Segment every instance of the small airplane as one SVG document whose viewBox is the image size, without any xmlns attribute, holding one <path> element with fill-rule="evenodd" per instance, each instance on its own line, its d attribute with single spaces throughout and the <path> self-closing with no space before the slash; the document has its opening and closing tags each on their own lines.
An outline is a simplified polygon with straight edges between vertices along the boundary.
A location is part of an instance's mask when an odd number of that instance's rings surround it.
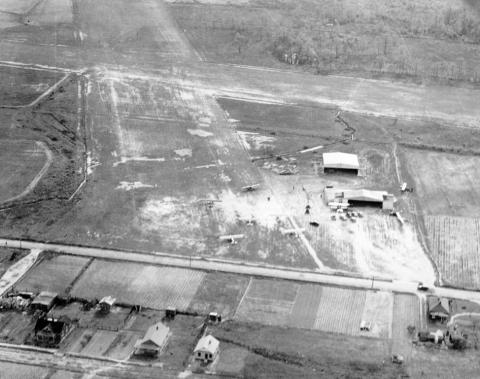
<svg viewBox="0 0 480 379">
<path fill-rule="evenodd" d="M 304 232 L 306 230 L 303 228 L 297 228 L 287 229 L 281 228 L 280 231 L 282 234 L 283 235 L 297 235 Z"/>
<path fill-rule="evenodd" d="M 243 234 L 238 234 L 236 235 L 228 235 L 220 236 L 219 239 L 222 242 L 227 242 L 231 244 L 237 244 L 238 242 L 238 240 L 245 238 L 245 235 Z"/>
<path fill-rule="evenodd" d="M 254 184 L 246 186 L 245 186 L 240 189 L 244 192 L 248 192 L 253 191 L 259 188 L 260 186 L 260 184 Z"/>
</svg>

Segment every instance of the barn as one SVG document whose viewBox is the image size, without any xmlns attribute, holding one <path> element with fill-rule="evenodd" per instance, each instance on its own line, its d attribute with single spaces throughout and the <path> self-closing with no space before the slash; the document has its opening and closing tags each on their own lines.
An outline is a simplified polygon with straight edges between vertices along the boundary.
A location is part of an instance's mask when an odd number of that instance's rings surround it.
<svg viewBox="0 0 480 379">
<path fill-rule="evenodd" d="M 343 153 L 339 152 L 331 152 L 323 154 L 323 164 L 324 172 L 327 173 L 343 172 L 358 175 L 360 167 L 359 163 L 358 156 L 354 154 Z"/>
</svg>

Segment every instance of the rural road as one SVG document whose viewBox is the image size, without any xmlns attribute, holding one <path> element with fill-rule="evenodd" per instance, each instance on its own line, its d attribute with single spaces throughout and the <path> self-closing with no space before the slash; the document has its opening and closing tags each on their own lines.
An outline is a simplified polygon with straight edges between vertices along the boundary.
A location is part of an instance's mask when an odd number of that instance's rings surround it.
<svg viewBox="0 0 480 379">
<path fill-rule="evenodd" d="M 161 378 L 177 378 L 179 374 L 173 371 L 168 371 L 146 364 L 133 364 L 127 361 L 123 362 L 117 362 L 106 359 L 85 356 L 81 356 L 77 354 L 65 354 L 49 349 L 45 349 L 28 346 L 20 346 L 0 343 L 0 362 L 8 362 L 23 365 L 38 366 L 40 371 L 44 368 L 60 370 L 63 370 L 56 375 L 62 374 L 66 377 L 66 372 L 88 374 L 83 377 L 108 377 L 115 372 L 121 372 L 128 375 L 133 378 L 158 378 L 161 371 Z M 1 371 L 0 378 L 3 378 Z"/>
<path fill-rule="evenodd" d="M 302 271 L 281 268 L 265 267 L 233 262 L 217 261 L 195 257 L 191 259 L 187 257 L 176 256 L 159 253 L 143 253 L 87 247 L 6 239 L 0 239 L 0 246 L 15 247 L 29 249 L 49 250 L 65 254 L 121 261 L 162 265 L 204 270 L 225 272 L 229 273 L 267 277 L 313 283 L 369 289 L 410 293 L 417 294 L 417 282 L 376 280 L 361 278 Z M 480 292 L 438 287 L 432 287 L 429 294 L 440 296 L 472 301 L 480 303 Z"/>
</svg>

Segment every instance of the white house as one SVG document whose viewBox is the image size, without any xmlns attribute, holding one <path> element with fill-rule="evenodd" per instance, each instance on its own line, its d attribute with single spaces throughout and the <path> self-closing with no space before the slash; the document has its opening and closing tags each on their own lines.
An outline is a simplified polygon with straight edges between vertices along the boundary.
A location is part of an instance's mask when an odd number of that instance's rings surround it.
<svg viewBox="0 0 480 379">
<path fill-rule="evenodd" d="M 211 335 L 208 335 L 201 338 L 198 342 L 194 350 L 194 356 L 196 360 L 203 360 L 204 363 L 211 362 L 215 359 L 218 353 L 219 349 L 219 341 Z"/>
</svg>

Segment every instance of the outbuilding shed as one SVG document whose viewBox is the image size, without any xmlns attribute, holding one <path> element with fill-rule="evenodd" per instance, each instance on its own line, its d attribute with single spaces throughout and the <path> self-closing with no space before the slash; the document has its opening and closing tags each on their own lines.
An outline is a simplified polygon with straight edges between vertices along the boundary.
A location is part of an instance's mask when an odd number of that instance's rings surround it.
<svg viewBox="0 0 480 379">
<path fill-rule="evenodd" d="M 46 313 L 47 312 L 53 307 L 57 298 L 58 294 L 53 292 L 43 291 L 32 301 L 30 305 L 33 310 L 38 310 Z"/>
</svg>

